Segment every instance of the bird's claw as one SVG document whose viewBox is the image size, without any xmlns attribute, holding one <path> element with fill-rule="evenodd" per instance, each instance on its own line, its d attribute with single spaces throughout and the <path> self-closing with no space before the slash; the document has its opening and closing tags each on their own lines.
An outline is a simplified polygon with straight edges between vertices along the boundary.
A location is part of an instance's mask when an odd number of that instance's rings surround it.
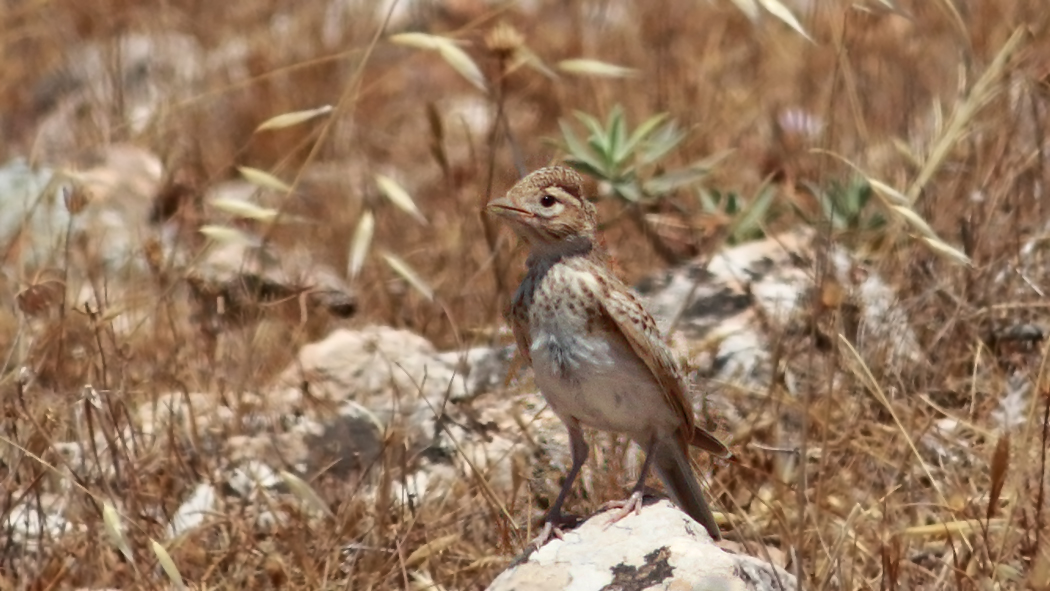
<svg viewBox="0 0 1050 591">
<path fill-rule="evenodd" d="M 564 540 L 564 533 L 561 528 L 555 525 L 550 521 L 546 521 L 539 535 L 530 542 L 530 546 L 536 550 L 538 550 L 553 538 Z"/>
<path fill-rule="evenodd" d="M 555 537 L 560 540 L 564 540 L 564 531 L 562 527 L 570 529 L 578 525 L 581 521 L 579 517 L 571 515 L 558 514 L 547 516 L 540 534 L 529 543 L 529 547 L 537 550 Z"/>
<path fill-rule="evenodd" d="M 642 491 L 635 491 L 625 500 L 619 500 L 606 502 L 602 506 L 603 510 L 617 509 L 605 527 L 606 529 L 631 514 L 631 513 L 640 514 L 641 510 L 644 505 L 643 495 Z"/>
</svg>

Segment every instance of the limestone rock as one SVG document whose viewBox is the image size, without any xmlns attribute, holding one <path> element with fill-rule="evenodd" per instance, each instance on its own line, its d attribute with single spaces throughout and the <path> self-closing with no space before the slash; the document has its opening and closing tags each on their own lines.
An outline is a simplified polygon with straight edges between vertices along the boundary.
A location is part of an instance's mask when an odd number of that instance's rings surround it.
<svg viewBox="0 0 1050 591">
<path fill-rule="evenodd" d="M 703 528 L 667 501 L 661 501 L 611 525 L 611 512 L 599 514 L 565 535 L 563 540 L 553 539 L 521 563 L 511 567 L 496 578 L 489 587 L 488 591 L 544 591 L 555 589 L 582 591 L 617 589 L 636 591 L 677 590 L 787 591 L 797 589 L 794 577 L 782 569 L 724 551 L 713 543 Z"/>
</svg>

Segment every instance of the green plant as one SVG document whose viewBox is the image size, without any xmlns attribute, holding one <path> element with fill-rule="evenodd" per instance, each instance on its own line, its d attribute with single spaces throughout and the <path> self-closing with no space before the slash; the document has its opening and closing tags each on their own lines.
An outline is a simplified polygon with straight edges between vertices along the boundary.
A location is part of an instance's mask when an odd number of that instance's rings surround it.
<svg viewBox="0 0 1050 591">
<path fill-rule="evenodd" d="M 728 153 L 722 153 L 680 168 L 666 170 L 663 160 L 685 139 L 686 134 L 668 114 L 662 113 L 649 118 L 632 131 L 629 127 L 622 106 L 616 105 L 604 123 L 592 115 L 577 111 L 576 117 L 590 133 L 583 142 L 565 121 L 559 122 L 563 138 L 558 144 L 568 155 L 566 162 L 579 171 L 607 184 L 609 194 L 627 206 L 630 218 L 646 237 L 657 254 L 670 263 L 677 263 L 680 257 L 649 227 L 644 216 L 677 190 L 696 184 L 709 174 L 712 167 Z"/>
<path fill-rule="evenodd" d="M 764 224 L 775 212 L 770 208 L 777 193 L 773 185 L 765 182 L 752 199 L 747 199 L 735 192 L 723 193 L 717 190 L 702 187 L 697 190 L 697 197 L 705 214 L 719 216 L 729 220 L 725 241 L 729 244 L 738 244 L 762 238 L 765 234 Z"/>
<path fill-rule="evenodd" d="M 864 177 L 855 176 L 845 182 L 833 181 L 824 189 L 811 183 L 806 183 L 807 189 L 816 197 L 821 209 L 821 220 L 816 220 L 800 211 L 798 212 L 811 223 L 821 222 L 829 223 L 833 232 L 840 234 L 854 234 L 871 232 L 883 228 L 886 224 L 886 218 L 873 203 L 874 189 Z"/>
<path fill-rule="evenodd" d="M 565 121 L 560 122 L 563 139 L 559 146 L 570 155 L 566 162 L 581 172 L 609 184 L 612 195 L 628 203 L 644 203 L 663 198 L 680 188 L 696 183 L 709 173 L 711 163 L 699 162 L 682 168 L 657 173 L 663 166 L 661 162 L 687 135 L 666 113 L 654 115 L 630 132 L 622 107 L 618 105 L 613 108 L 604 124 L 592 115 L 577 111 L 575 116 L 587 129 L 590 135 L 583 142 Z"/>
</svg>

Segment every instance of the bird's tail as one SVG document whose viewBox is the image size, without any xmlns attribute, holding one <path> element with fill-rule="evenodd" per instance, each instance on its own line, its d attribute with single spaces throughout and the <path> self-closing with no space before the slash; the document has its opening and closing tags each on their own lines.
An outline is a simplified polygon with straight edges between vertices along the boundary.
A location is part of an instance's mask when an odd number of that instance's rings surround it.
<svg viewBox="0 0 1050 591">
<path fill-rule="evenodd" d="M 675 440 L 662 440 L 656 442 L 652 451 L 653 457 L 652 465 L 674 503 L 697 522 L 703 525 L 713 540 L 722 540 L 719 529 L 690 464 L 683 445 Z"/>
<path fill-rule="evenodd" d="M 713 435 L 704 429 L 698 426 L 694 426 L 693 431 L 688 437 L 687 443 L 692 446 L 702 449 L 722 459 L 729 459 L 733 457 L 727 446 Z"/>
</svg>

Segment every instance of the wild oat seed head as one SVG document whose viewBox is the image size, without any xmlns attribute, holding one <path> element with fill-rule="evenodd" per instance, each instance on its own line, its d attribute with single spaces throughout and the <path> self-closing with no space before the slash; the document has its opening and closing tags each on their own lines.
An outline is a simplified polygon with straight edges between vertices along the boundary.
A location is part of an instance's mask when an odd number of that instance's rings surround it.
<svg viewBox="0 0 1050 591">
<path fill-rule="evenodd" d="M 485 38 L 486 47 L 493 53 L 502 58 L 506 59 L 514 55 L 524 43 L 524 37 L 513 26 L 501 21 L 492 28 L 487 34 Z"/>
<path fill-rule="evenodd" d="M 85 209 L 91 199 L 90 191 L 80 183 L 76 182 L 70 187 L 63 188 L 63 196 L 64 204 L 68 212 L 73 216 L 75 216 Z"/>
</svg>

